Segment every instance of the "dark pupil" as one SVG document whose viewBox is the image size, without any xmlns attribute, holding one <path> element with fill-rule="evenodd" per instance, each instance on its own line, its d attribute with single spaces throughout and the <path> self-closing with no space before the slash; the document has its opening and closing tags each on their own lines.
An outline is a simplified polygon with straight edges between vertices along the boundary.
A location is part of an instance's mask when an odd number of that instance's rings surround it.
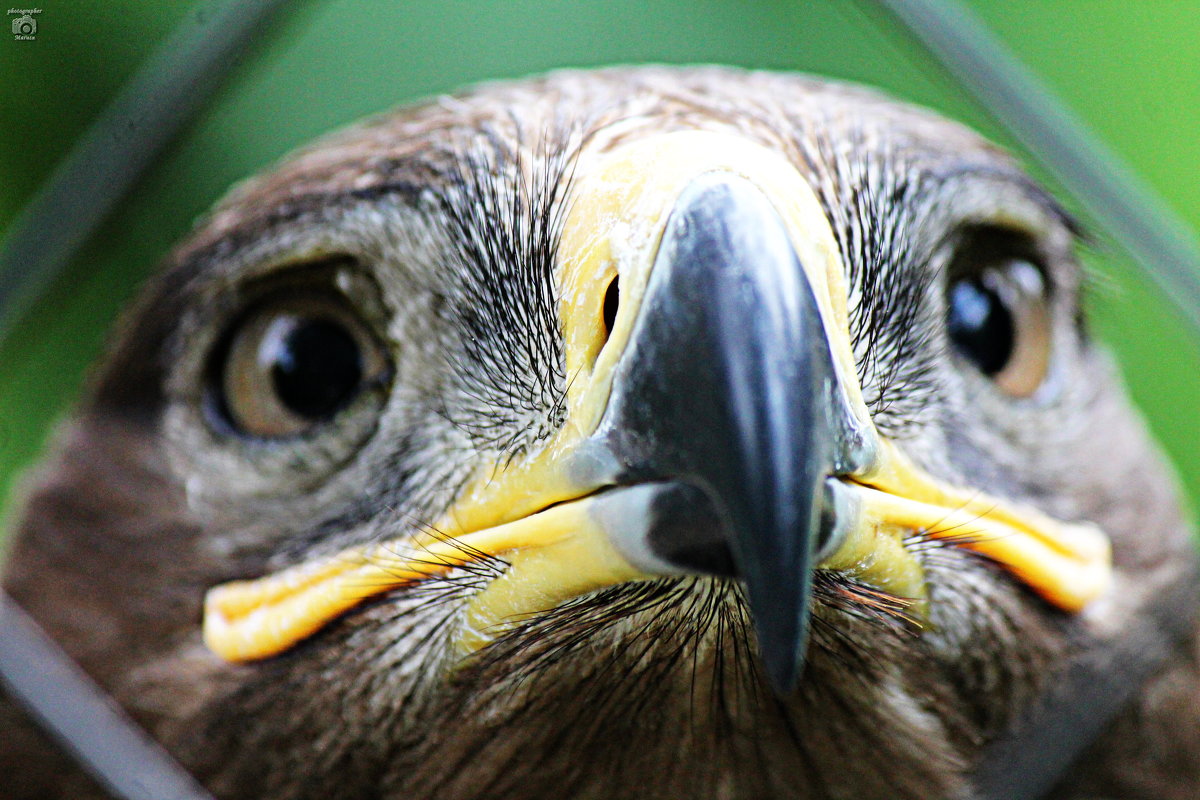
<svg viewBox="0 0 1200 800">
<path fill-rule="evenodd" d="M 278 398 L 285 407 L 300 416 L 312 419 L 327 419 L 344 406 L 355 394 L 362 378 L 363 365 L 358 345 L 353 336 L 337 323 L 323 319 L 307 320 L 301 319 L 286 333 L 272 355 L 271 375 Z"/>
<path fill-rule="evenodd" d="M 977 279 L 959 281 L 950 290 L 948 327 L 951 340 L 962 354 L 973 362 L 986 375 L 994 375 L 1004 368 L 1012 354 L 1014 343 L 1014 328 L 1012 316 L 995 292 L 985 286 Z"/>
</svg>

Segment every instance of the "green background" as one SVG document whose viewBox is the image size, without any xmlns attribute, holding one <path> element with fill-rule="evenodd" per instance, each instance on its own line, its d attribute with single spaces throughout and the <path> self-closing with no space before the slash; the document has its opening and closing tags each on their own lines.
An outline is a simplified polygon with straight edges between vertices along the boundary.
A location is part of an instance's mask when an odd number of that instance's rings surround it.
<svg viewBox="0 0 1200 800">
<path fill-rule="evenodd" d="M 1006 136 L 898 32 L 850 0 L 697 0 L 479 1 L 315 0 L 290 17 L 237 68 L 204 112 L 173 145 L 0 350 L 0 497 L 35 459 L 55 421 L 65 414 L 118 309 L 167 249 L 226 188 L 312 137 L 374 111 L 483 79 L 513 77 L 557 67 L 639 62 L 714 62 L 810 72 L 870 83 L 959 119 L 1012 146 Z M 1200 2 L 1177 0 L 976 0 L 971 4 L 1004 40 L 1164 196 L 1194 229 L 1200 226 Z M 36 41 L 0 40 L 0 230 L 4 229 L 99 110 L 192 5 L 121 0 L 41 0 Z M 1194 500 L 1200 497 L 1200 356 L 1180 323 L 1105 242 L 1101 230 L 1098 246 L 1085 257 L 1095 274 L 1090 308 L 1098 330 L 1116 351 L 1134 394 L 1173 458 Z"/>
</svg>

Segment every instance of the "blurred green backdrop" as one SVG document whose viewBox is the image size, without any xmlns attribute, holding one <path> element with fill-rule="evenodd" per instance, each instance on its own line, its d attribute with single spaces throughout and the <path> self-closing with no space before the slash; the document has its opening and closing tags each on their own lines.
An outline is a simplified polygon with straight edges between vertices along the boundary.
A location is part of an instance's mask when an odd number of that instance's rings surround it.
<svg viewBox="0 0 1200 800">
<path fill-rule="evenodd" d="M 227 187 L 316 135 L 366 114 L 481 79 L 512 77 L 556 67 L 633 62 L 714 62 L 810 72 L 865 82 L 965 121 L 1011 147 L 1009 139 L 900 34 L 850 0 L 408 0 L 313 0 L 267 38 L 232 74 L 212 103 L 174 144 L 0 351 L 0 498 L 37 457 L 55 421 L 65 414 L 118 309 L 166 250 Z M 1200 0 L 1007 0 L 1002 3 L 972 0 L 973 8 L 1196 228 L 1200 224 Z M 44 0 L 35 42 L 0 37 L 0 225 L 3 230 L 90 121 L 154 46 L 193 6 L 188 3 L 150 3 L 143 0 Z M 1200 356 L 1179 322 L 1107 246 L 1086 255 L 1098 277 L 1091 316 L 1120 359 L 1135 395 L 1176 463 L 1194 500 L 1200 498 Z"/>
</svg>

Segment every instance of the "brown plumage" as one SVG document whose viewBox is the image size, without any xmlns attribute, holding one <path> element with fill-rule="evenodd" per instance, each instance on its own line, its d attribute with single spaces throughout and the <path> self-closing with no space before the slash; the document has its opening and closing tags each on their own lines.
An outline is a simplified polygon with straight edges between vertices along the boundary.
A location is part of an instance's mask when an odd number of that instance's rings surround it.
<svg viewBox="0 0 1200 800">
<path fill-rule="evenodd" d="M 1191 563 L 1189 536 L 1172 478 L 1128 402 L 1105 353 L 1080 323 L 1080 276 L 1069 219 L 1006 155 L 962 127 L 855 87 L 798 77 L 715 69 L 644 69 L 573 73 L 490 87 L 379 117 L 321 142 L 238 188 L 170 258 L 125 320 L 84 401 L 31 483 L 4 585 L 127 710 L 221 798 L 947 798 L 965 796 L 979 756 L 1058 675 L 1074 652 L 1140 625 L 1144 608 Z M 564 337 L 546 312 L 558 230 L 576 157 L 666 130 L 730 132 L 786 156 L 816 191 L 848 270 L 851 341 L 865 400 L 877 427 L 938 479 L 1030 505 L 1061 519 L 1095 521 L 1113 539 L 1116 586 L 1082 616 L 1055 610 L 997 566 L 944 539 L 914 537 L 906 543 L 928 575 L 930 624 L 918 629 L 895 598 L 835 574 L 819 573 L 808 663 L 794 695 L 778 698 L 759 669 L 748 612 L 735 583 L 719 578 L 673 578 L 608 587 L 526 620 L 458 670 L 446 644 L 465 602 L 505 566 L 498 560 L 372 599 L 277 658 L 234 666 L 200 643 L 201 602 L 207 589 L 431 522 L 450 505 L 475 464 L 535 450 L 561 423 Z M 388 356 L 390 376 L 367 425 L 352 422 L 284 454 L 211 431 L 204 385 L 224 331 L 278 272 L 343 258 L 366 265 L 374 285 L 365 315 Z M 1053 387 L 1021 401 L 1005 396 L 955 353 L 943 329 L 952 252 L 977 228 L 1013 237 L 1046 274 Z M 1193 798 L 1200 783 L 1200 677 L 1195 637 L 1188 639 L 1067 777 L 1056 798 Z M 0 798 L 87 798 L 98 791 L 15 709 L 0 698 Z"/>
</svg>

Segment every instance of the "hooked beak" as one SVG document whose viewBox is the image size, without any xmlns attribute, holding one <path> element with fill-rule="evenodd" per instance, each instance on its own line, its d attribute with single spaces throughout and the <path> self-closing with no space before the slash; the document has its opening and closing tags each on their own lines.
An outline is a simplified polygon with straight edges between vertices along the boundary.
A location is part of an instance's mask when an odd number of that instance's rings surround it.
<svg viewBox="0 0 1200 800">
<path fill-rule="evenodd" d="M 1069 524 L 930 477 L 874 429 L 861 395 L 850 350 L 842 266 L 823 214 L 810 188 L 782 158 L 732 136 L 684 132 L 630 145 L 593 167 L 576 198 L 562 241 L 563 320 L 568 372 L 580 377 L 568 394 L 568 422 L 545 449 L 468 489 L 437 527 L 452 539 L 409 534 L 396 541 L 211 590 L 206 602 L 205 640 L 215 652 L 232 660 L 251 660 L 281 653 L 368 597 L 443 573 L 485 554 L 502 557 L 510 566 L 468 603 L 456 641 L 466 656 L 528 617 L 586 592 L 623 582 L 686 574 L 735 577 L 744 584 L 767 673 L 780 691 L 793 687 L 804 659 L 815 569 L 838 570 L 909 603 L 919 617 L 926 601 L 923 571 L 904 541 L 969 519 L 974 535 L 960 544 L 989 556 L 1065 612 L 1077 611 L 1107 588 L 1111 570 L 1107 538 L 1090 524 Z M 620 280 L 621 309 L 612 331 L 603 330 L 596 309 L 612 280 Z"/>
<path fill-rule="evenodd" d="M 825 509 L 826 479 L 865 455 L 842 397 L 816 299 L 781 218 L 760 190 L 741 177 L 712 172 L 696 179 L 680 196 L 667 223 L 630 345 L 615 377 L 613 398 L 597 439 L 619 465 L 610 480 L 619 485 L 661 481 L 649 495 L 638 494 L 603 512 L 620 550 L 648 573 L 688 570 L 736 575 L 745 583 L 766 668 L 778 685 L 791 686 L 804 652 L 813 572 L 821 551 L 833 542 L 834 525 Z M 644 513 L 643 531 L 620 523 Z"/>
</svg>

